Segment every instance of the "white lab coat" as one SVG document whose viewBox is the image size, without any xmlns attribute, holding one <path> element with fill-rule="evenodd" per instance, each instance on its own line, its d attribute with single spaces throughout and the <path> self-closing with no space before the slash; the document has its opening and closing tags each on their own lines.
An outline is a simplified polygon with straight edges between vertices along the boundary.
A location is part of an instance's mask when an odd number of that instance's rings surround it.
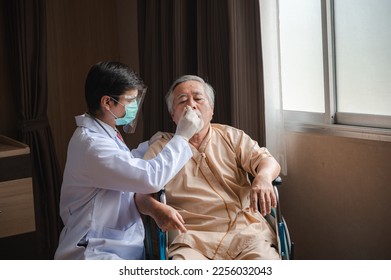
<svg viewBox="0 0 391 280">
<path fill-rule="evenodd" d="M 187 141 L 180 136 L 176 136 L 156 158 L 148 161 L 141 159 L 149 146 L 147 142 L 141 143 L 138 148 L 130 151 L 124 143 L 119 140 L 114 129 L 105 123 L 92 119 L 88 114 L 76 116 L 77 127 L 69 143 L 66 166 L 64 172 L 60 203 L 60 214 L 64 224 L 59 240 L 59 244 L 54 259 L 144 259 L 144 229 L 141 218 L 134 202 L 134 193 L 153 193 L 159 190 L 178 172 L 191 157 L 192 153 Z"/>
</svg>

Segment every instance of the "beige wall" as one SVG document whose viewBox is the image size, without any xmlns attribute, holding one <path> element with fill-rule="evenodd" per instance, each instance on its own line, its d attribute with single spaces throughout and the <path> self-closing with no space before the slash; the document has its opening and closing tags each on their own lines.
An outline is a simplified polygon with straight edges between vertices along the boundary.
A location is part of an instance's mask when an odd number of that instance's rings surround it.
<svg viewBox="0 0 391 280">
<path fill-rule="evenodd" d="M 287 147 L 288 175 L 284 178 L 284 182 L 280 192 L 282 208 L 290 229 L 292 238 L 296 244 L 296 253 L 297 259 L 391 259 L 391 226 L 390 222 L 391 212 L 391 170 L 390 166 L 391 154 L 391 143 L 340 137 L 336 137 L 304 133 L 289 132 L 286 138 Z"/>
</svg>

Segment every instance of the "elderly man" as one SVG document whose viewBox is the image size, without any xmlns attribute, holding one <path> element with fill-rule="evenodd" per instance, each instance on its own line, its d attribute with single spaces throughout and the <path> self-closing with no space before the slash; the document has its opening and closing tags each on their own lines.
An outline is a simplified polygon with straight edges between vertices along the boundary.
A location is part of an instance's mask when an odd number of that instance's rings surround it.
<svg viewBox="0 0 391 280">
<path fill-rule="evenodd" d="M 261 147 L 243 131 L 226 125 L 211 123 L 214 106 L 214 89 L 200 77 L 187 75 L 175 81 L 166 95 L 168 109 L 174 122 L 177 123 L 184 110 L 194 110 L 204 123 L 203 128 L 189 140 L 193 154 L 192 158 L 166 186 L 167 205 L 162 204 L 148 195 L 136 194 L 136 202 L 140 212 L 153 218 L 161 229 L 170 231 L 169 257 L 175 260 L 194 259 L 279 259 L 275 234 L 263 216 L 271 211 L 271 207 L 275 207 L 276 199 L 273 190 L 272 181 L 279 175 L 280 166 L 265 147 Z M 161 138 L 154 142 L 145 155 L 152 159 L 168 142 L 173 136 L 169 133 L 163 133 Z M 251 185 L 248 173 L 255 177 Z M 176 235 L 172 236 L 172 231 L 176 231 Z"/>
</svg>

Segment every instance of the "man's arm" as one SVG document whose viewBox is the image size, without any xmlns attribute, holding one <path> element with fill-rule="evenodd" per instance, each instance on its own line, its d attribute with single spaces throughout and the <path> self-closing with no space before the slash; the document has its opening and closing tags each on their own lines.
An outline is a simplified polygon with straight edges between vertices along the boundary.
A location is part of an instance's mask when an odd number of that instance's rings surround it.
<svg viewBox="0 0 391 280">
<path fill-rule="evenodd" d="M 181 215 L 175 209 L 168 205 L 162 203 L 156 200 L 152 195 L 148 194 L 140 194 L 135 194 L 135 199 L 136 205 L 140 213 L 150 216 L 154 219 L 159 228 L 160 228 L 164 231 L 166 231 L 175 229 L 185 233 L 187 230 L 184 225 L 184 221 Z"/>
<path fill-rule="evenodd" d="M 280 175 L 281 168 L 278 162 L 272 157 L 266 157 L 261 160 L 258 166 L 257 174 L 254 179 L 252 185 L 250 195 L 250 206 L 253 211 L 257 210 L 259 205 L 262 216 L 271 212 L 271 208 L 277 206 L 277 199 L 275 195 L 273 186 L 272 181 Z"/>
</svg>

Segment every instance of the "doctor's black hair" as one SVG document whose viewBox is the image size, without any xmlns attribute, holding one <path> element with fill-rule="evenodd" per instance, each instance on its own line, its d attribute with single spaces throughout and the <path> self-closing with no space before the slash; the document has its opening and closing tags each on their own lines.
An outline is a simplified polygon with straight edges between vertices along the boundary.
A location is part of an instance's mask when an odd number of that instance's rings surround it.
<svg viewBox="0 0 391 280">
<path fill-rule="evenodd" d="M 144 84 L 141 78 L 128 66 L 122 63 L 113 61 L 101 61 L 91 67 L 87 75 L 85 83 L 85 97 L 88 109 L 89 112 L 94 115 L 100 108 L 100 101 L 103 95 L 112 96 L 113 99 L 118 100 L 118 96 L 122 95 L 126 91 L 132 89 L 142 90 L 144 88 Z"/>
</svg>

